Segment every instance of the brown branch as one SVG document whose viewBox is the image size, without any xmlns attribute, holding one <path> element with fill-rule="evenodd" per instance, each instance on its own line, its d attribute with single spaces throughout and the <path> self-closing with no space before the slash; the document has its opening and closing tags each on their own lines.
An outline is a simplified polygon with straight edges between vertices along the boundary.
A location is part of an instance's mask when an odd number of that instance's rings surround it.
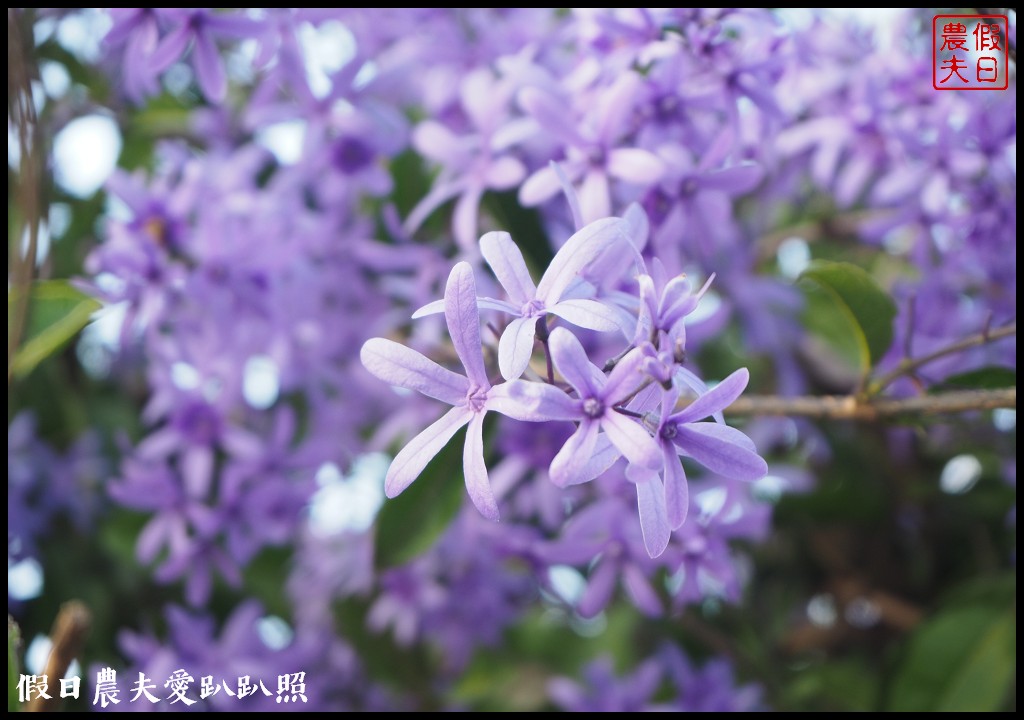
<svg viewBox="0 0 1024 720">
<path fill-rule="evenodd" d="M 871 384 L 871 393 L 876 394 L 898 379 L 913 372 L 923 366 L 943 357 L 961 352 L 970 348 L 987 344 L 1016 334 L 1016 322 L 993 330 L 985 329 L 981 333 L 968 337 L 920 357 L 901 361 L 897 367 Z"/>
<path fill-rule="evenodd" d="M 64 677 L 73 660 L 80 655 L 91 623 L 91 614 L 83 603 L 74 599 L 62 605 L 51 631 L 53 645 L 46 664 L 45 673 L 49 681 L 49 695 L 53 698 L 48 700 L 38 696 L 34 697 L 25 709 L 30 712 L 57 711 L 61 703 L 60 694 L 60 679 Z"/>
<path fill-rule="evenodd" d="M 1016 387 L 1003 389 L 959 391 L 905 398 L 862 398 L 855 396 L 813 396 L 791 397 L 769 396 L 745 396 L 736 400 L 724 413 L 734 416 L 796 416 L 820 419 L 872 422 L 905 415 L 937 415 L 1016 407 Z"/>
<path fill-rule="evenodd" d="M 29 312 L 30 290 L 34 272 L 38 243 L 39 229 L 43 211 L 40 185 L 43 172 L 43 159 L 40 134 L 32 94 L 32 82 L 38 75 L 31 42 L 26 40 L 26 36 L 31 38 L 31 25 L 21 10 L 8 8 L 8 107 L 9 123 L 17 128 L 20 163 L 16 183 L 19 222 L 9 242 L 9 288 L 16 291 L 9 323 L 8 364 L 8 387 L 12 380 L 14 358 L 21 343 Z M 21 249 L 26 228 L 28 237 L 27 248 Z"/>
</svg>

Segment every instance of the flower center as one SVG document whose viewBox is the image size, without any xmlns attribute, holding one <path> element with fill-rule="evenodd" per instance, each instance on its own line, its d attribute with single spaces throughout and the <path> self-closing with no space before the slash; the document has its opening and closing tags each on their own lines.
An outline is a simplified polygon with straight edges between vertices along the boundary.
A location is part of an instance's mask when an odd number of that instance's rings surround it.
<svg viewBox="0 0 1024 720">
<path fill-rule="evenodd" d="M 520 311 L 523 318 L 531 318 L 536 317 L 545 313 L 545 306 L 542 300 L 530 300 L 530 301 L 523 305 Z"/>
<path fill-rule="evenodd" d="M 684 550 L 686 554 L 692 557 L 700 556 L 706 553 L 708 548 L 707 540 L 702 536 L 696 536 L 690 538 L 686 541 Z"/>
<path fill-rule="evenodd" d="M 373 152 L 367 144 L 355 137 L 344 136 L 331 148 L 331 157 L 335 167 L 344 174 L 354 174 L 369 165 L 373 159 Z"/>
<path fill-rule="evenodd" d="M 663 439 L 671 440 L 677 436 L 678 432 L 678 426 L 674 423 L 670 423 L 665 425 L 661 428 L 660 435 Z"/>
<path fill-rule="evenodd" d="M 487 398 L 487 390 L 480 387 L 471 387 L 467 395 L 467 406 L 474 412 L 481 412 L 484 408 Z"/>
<path fill-rule="evenodd" d="M 599 147 L 593 147 L 587 150 L 587 159 L 590 165 L 596 168 L 601 168 L 605 165 L 607 157 L 603 148 Z"/>
<path fill-rule="evenodd" d="M 679 107 L 679 101 L 674 95 L 664 95 L 656 102 L 656 111 L 658 119 L 662 121 L 667 121 L 677 118 Z"/>
<path fill-rule="evenodd" d="M 585 415 L 593 419 L 600 418 L 604 413 L 604 405 L 598 398 L 586 398 L 583 402 L 582 408 Z"/>
</svg>

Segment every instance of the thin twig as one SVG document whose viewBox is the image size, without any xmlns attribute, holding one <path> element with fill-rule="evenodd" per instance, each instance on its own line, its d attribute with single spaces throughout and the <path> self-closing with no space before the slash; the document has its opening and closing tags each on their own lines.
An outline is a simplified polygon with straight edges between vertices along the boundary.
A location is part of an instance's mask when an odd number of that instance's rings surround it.
<svg viewBox="0 0 1024 720">
<path fill-rule="evenodd" d="M 901 361 L 896 369 L 876 380 L 871 386 L 871 394 L 876 394 L 898 379 L 913 372 L 923 366 L 943 357 L 961 352 L 970 348 L 987 344 L 1016 334 L 1016 323 L 991 330 L 986 326 L 982 332 L 956 342 L 920 357 Z"/>
<path fill-rule="evenodd" d="M 791 397 L 769 396 L 745 396 L 736 400 L 724 413 L 734 416 L 798 416 L 817 419 L 846 420 L 869 422 L 906 415 L 930 415 L 953 414 L 964 412 L 1016 407 L 1016 387 L 1007 389 L 958 391 L 907 398 L 860 398 L 856 396 L 813 396 Z"/>
<path fill-rule="evenodd" d="M 644 414 L 633 411 L 620 406 L 614 406 L 613 410 L 623 415 L 635 418 L 640 419 L 644 418 Z"/>
<path fill-rule="evenodd" d="M 8 365 L 8 381 L 9 389 L 13 376 L 14 358 L 22 341 L 29 310 L 30 294 L 37 252 L 40 221 L 43 213 L 40 191 L 42 172 L 42 158 L 41 139 L 32 94 L 32 82 L 38 75 L 31 44 L 25 41 L 27 21 L 22 10 L 8 8 L 8 67 L 9 89 L 8 108 L 9 124 L 17 128 L 20 159 L 16 181 L 19 221 L 9 247 L 9 288 L 16 292 L 11 293 L 14 300 L 9 322 Z M 22 241 L 27 227 L 27 245 L 23 250 Z"/>
<path fill-rule="evenodd" d="M 59 709 L 60 703 L 59 691 L 60 679 L 64 678 L 73 660 L 80 656 L 91 622 L 91 614 L 83 603 L 75 599 L 62 604 L 51 631 L 52 647 L 45 668 L 45 675 L 49 678 L 51 699 L 47 700 L 38 695 L 31 700 L 26 709 L 31 712 L 52 711 Z M 57 692 L 53 692 L 56 685 Z"/>
<path fill-rule="evenodd" d="M 549 345 L 549 330 L 547 324 L 547 316 L 540 316 L 536 323 L 536 336 L 542 344 L 544 350 L 546 362 L 547 380 L 548 384 L 555 385 L 553 361 Z"/>
</svg>

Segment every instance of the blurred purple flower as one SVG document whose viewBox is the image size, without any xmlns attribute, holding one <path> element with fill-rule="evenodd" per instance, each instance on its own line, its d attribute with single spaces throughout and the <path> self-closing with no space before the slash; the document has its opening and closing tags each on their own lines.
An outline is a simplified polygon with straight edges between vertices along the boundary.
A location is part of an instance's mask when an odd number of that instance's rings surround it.
<svg viewBox="0 0 1024 720">
<path fill-rule="evenodd" d="M 219 103 L 225 99 L 227 90 L 227 77 L 215 40 L 219 37 L 242 39 L 255 35 L 260 24 L 240 13 L 219 13 L 206 9 L 184 9 L 170 8 L 162 11 L 162 15 L 177 26 L 163 38 L 147 59 L 151 71 L 158 74 L 180 59 L 191 43 L 193 50 L 193 65 L 199 85 L 204 95 L 210 102 Z"/>
<path fill-rule="evenodd" d="M 521 91 L 519 101 L 524 110 L 534 118 L 542 129 L 564 145 L 566 157 L 561 166 L 571 181 L 581 183 L 579 195 L 583 223 L 612 215 L 610 177 L 638 185 L 652 185 L 662 177 L 666 167 L 659 158 L 647 150 L 640 148 L 621 147 L 621 140 L 633 131 L 633 114 L 641 86 L 640 78 L 635 72 L 624 72 L 597 100 L 591 116 L 584 122 L 576 122 L 557 97 L 543 90 L 530 87 Z M 556 194 L 560 188 L 559 178 L 552 167 L 544 167 L 531 175 L 519 189 L 520 202 L 526 206 L 538 205 Z"/>
</svg>

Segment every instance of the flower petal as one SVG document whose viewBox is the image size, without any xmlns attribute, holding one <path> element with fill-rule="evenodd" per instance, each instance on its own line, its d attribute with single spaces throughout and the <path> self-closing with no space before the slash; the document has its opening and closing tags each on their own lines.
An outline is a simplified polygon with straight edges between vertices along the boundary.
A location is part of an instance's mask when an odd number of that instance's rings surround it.
<svg viewBox="0 0 1024 720">
<path fill-rule="evenodd" d="M 622 216 L 623 220 L 627 223 L 628 229 L 627 233 L 632 243 L 637 250 L 643 250 L 646 246 L 650 232 L 650 225 L 648 217 L 643 208 L 635 202 L 630 205 Z"/>
<path fill-rule="evenodd" d="M 615 309 L 595 300 L 580 299 L 563 300 L 548 308 L 549 312 L 558 316 L 579 327 L 605 332 L 622 330 L 623 318 L 621 313 Z"/>
<path fill-rule="evenodd" d="M 485 297 L 477 297 L 477 304 L 478 308 L 499 311 L 517 315 L 520 309 L 508 302 Z M 418 309 L 412 314 L 411 318 L 416 319 L 444 312 L 444 299 L 428 303 Z"/>
<path fill-rule="evenodd" d="M 484 258 L 513 303 L 523 305 L 533 299 L 537 289 L 530 275 L 520 250 L 507 232 L 488 232 L 480 238 L 480 249 Z"/>
<path fill-rule="evenodd" d="M 608 89 L 603 93 L 598 102 L 598 110 L 597 137 L 607 146 L 613 145 L 629 132 L 635 117 L 637 96 L 644 84 L 636 72 L 627 71 L 619 75 Z"/>
<path fill-rule="evenodd" d="M 148 58 L 148 62 L 152 72 L 157 73 L 161 72 L 180 59 L 193 35 L 190 26 L 186 23 L 166 35 Z"/>
<path fill-rule="evenodd" d="M 659 470 L 662 466 L 662 454 L 658 444 L 641 425 L 634 420 L 612 410 L 607 410 L 600 423 L 612 442 L 630 463 L 635 463 L 651 470 Z"/>
<path fill-rule="evenodd" d="M 526 174 L 526 169 L 520 161 L 511 157 L 501 157 L 493 159 L 486 171 L 484 181 L 487 188 L 498 190 L 505 190 L 513 188 L 521 183 Z"/>
<path fill-rule="evenodd" d="M 486 372 L 481 347 L 479 311 L 477 305 L 476 287 L 471 266 L 465 261 L 456 264 L 450 273 L 445 292 L 445 314 L 450 336 L 454 347 L 467 372 L 467 376 L 472 384 L 485 389 L 490 387 Z"/>
<path fill-rule="evenodd" d="M 644 355 L 640 347 L 631 351 L 618 362 L 609 375 L 602 391 L 602 395 L 608 403 L 616 404 L 633 392 L 647 378 L 642 368 Z"/>
<path fill-rule="evenodd" d="M 628 232 L 629 227 L 622 219 L 606 217 L 592 222 L 573 234 L 555 255 L 537 286 L 536 297 L 549 306 L 557 303 L 566 289 L 579 274 L 581 270 L 605 251 L 614 243 L 620 241 L 629 242 Z"/>
<path fill-rule="evenodd" d="M 612 467 L 623 455 L 610 440 L 606 433 L 599 434 L 590 458 L 582 470 L 577 482 L 582 483 L 595 479 Z"/>
<path fill-rule="evenodd" d="M 643 185 L 651 185 L 658 182 L 664 174 L 665 166 L 661 160 L 651 152 L 637 148 L 620 148 L 610 152 L 607 162 L 607 171 L 609 175 L 628 182 Z"/>
<path fill-rule="evenodd" d="M 683 424 L 678 427 L 674 443 L 687 455 L 692 457 L 712 471 L 733 479 L 752 481 L 764 477 L 767 473 L 767 463 L 748 447 L 753 443 L 741 432 L 729 426 L 708 422 Z"/>
<path fill-rule="evenodd" d="M 416 310 L 412 315 L 412 319 L 416 319 L 444 312 L 445 301 L 443 299 L 439 300 L 433 301 Z"/>
<path fill-rule="evenodd" d="M 440 182 L 431 189 L 410 212 L 402 226 L 403 232 L 408 235 L 413 235 L 423 222 L 439 207 L 452 198 L 462 193 L 467 183 L 462 179 L 456 181 Z"/>
<path fill-rule="evenodd" d="M 569 178 L 562 167 L 558 162 L 551 160 L 548 165 L 558 178 L 564 196 L 569 206 L 575 229 L 579 231 L 585 224 L 583 221 L 577 193 Z"/>
<path fill-rule="evenodd" d="M 660 599 L 642 570 L 635 563 L 628 563 L 623 568 L 623 584 L 634 606 L 649 617 L 656 618 L 663 616 L 664 608 Z"/>
<path fill-rule="evenodd" d="M 586 588 L 576 608 L 578 613 L 585 618 L 594 617 L 606 607 L 611 600 L 618 574 L 618 564 L 605 557 L 599 562 L 591 575 Z"/>
<path fill-rule="evenodd" d="M 518 194 L 519 201 L 523 206 L 528 207 L 539 205 L 557 194 L 561 186 L 557 175 L 551 167 L 546 167 L 538 170 L 529 176 L 520 187 Z"/>
<path fill-rule="evenodd" d="M 382 338 L 373 338 L 365 343 L 361 349 L 360 358 L 365 368 L 378 378 L 392 385 L 417 391 L 428 396 L 453 405 L 464 404 L 470 386 L 467 379 L 442 367 L 419 353 L 398 343 Z"/>
<path fill-rule="evenodd" d="M 593 455 L 597 440 L 600 424 L 588 418 L 582 421 L 579 428 L 566 442 L 553 459 L 549 469 L 549 477 L 556 486 L 563 487 L 582 482 L 588 462 Z"/>
<path fill-rule="evenodd" d="M 645 547 L 650 557 L 655 558 L 661 555 L 665 550 L 671 537 L 671 529 L 667 515 L 663 488 L 659 479 L 655 476 L 645 482 L 636 482 L 636 487 L 640 520 Z"/>
<path fill-rule="evenodd" d="M 452 166 L 459 167 L 468 159 L 464 143 L 445 126 L 435 121 L 427 120 L 418 124 L 412 132 L 412 144 L 420 154 L 444 166 Z"/>
<path fill-rule="evenodd" d="M 745 368 L 740 368 L 734 372 L 713 388 L 699 397 L 695 401 L 679 412 L 671 416 L 671 420 L 678 423 L 691 423 L 712 415 L 722 410 L 735 401 L 747 386 L 749 379 L 749 371 Z"/>
<path fill-rule="evenodd" d="M 599 219 L 608 218 L 611 214 L 611 201 L 608 177 L 604 169 L 592 167 L 584 177 L 578 194 L 581 214 L 584 222 L 592 222 Z"/>
<path fill-rule="evenodd" d="M 683 525 L 687 515 L 689 506 L 688 483 L 684 469 L 672 443 L 662 443 L 665 493 L 668 520 L 672 529 L 677 529 Z"/>
<path fill-rule="evenodd" d="M 561 390 L 545 383 L 515 380 L 492 387 L 488 392 L 486 408 L 521 421 L 541 422 L 555 420 L 575 420 L 581 417 L 579 402 L 574 400 Z"/>
<path fill-rule="evenodd" d="M 708 173 L 698 180 L 701 190 L 716 190 L 725 192 L 732 196 L 741 195 L 754 189 L 760 182 L 765 174 L 764 169 L 759 165 L 752 163 L 746 163 Z"/>
<path fill-rule="evenodd" d="M 434 456 L 445 446 L 455 433 L 473 417 L 473 413 L 465 407 L 454 407 L 416 436 L 401 450 L 391 463 L 385 479 L 385 494 L 390 498 L 396 497 L 416 479 Z"/>
<path fill-rule="evenodd" d="M 571 331 L 559 327 L 551 331 L 548 344 L 554 365 L 563 377 L 579 394 L 581 398 L 594 397 L 602 397 L 602 391 L 605 381 L 603 373 L 591 363 L 579 341 Z"/>
<path fill-rule="evenodd" d="M 528 366 L 533 353 L 537 319 L 532 318 L 518 318 L 514 320 L 505 328 L 499 341 L 499 369 L 503 377 L 507 380 L 514 380 L 520 377 Z"/>
<path fill-rule="evenodd" d="M 218 104 L 222 102 L 226 96 L 227 86 L 226 74 L 217 48 L 213 40 L 207 32 L 198 32 L 195 36 L 195 44 L 193 50 L 193 65 L 196 71 L 197 81 L 205 96 L 210 102 Z"/>
<path fill-rule="evenodd" d="M 466 487 L 472 501 L 483 516 L 489 520 L 496 521 L 500 518 L 495 498 L 489 483 L 483 452 L 483 439 L 482 435 L 484 412 L 473 413 L 469 421 L 464 449 L 463 462 Z"/>
<path fill-rule="evenodd" d="M 453 234 L 460 249 L 467 252 L 471 252 L 476 244 L 477 238 L 478 217 L 480 201 L 484 190 L 479 184 L 473 183 L 468 186 L 456 202 L 452 217 Z"/>
<path fill-rule="evenodd" d="M 535 118 L 542 129 L 553 136 L 562 143 L 572 146 L 578 146 L 583 142 L 576 129 L 575 119 L 567 102 L 547 92 L 534 87 L 526 87 L 518 94 L 518 102 L 525 112 Z"/>
</svg>

